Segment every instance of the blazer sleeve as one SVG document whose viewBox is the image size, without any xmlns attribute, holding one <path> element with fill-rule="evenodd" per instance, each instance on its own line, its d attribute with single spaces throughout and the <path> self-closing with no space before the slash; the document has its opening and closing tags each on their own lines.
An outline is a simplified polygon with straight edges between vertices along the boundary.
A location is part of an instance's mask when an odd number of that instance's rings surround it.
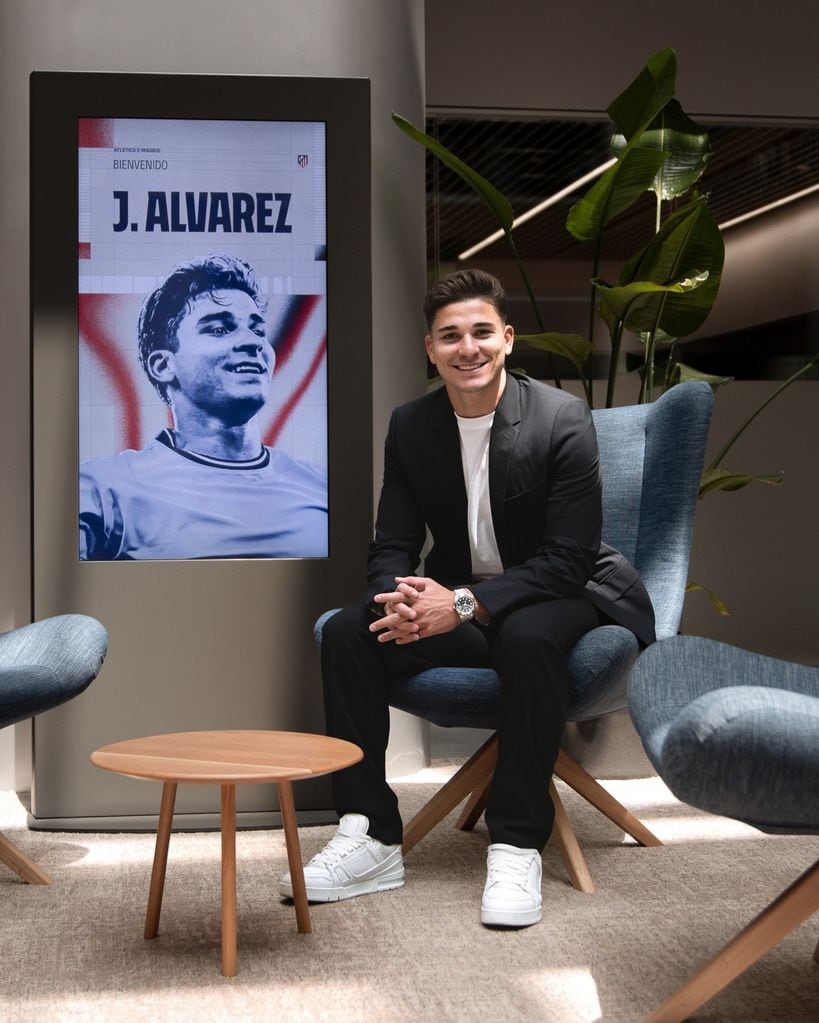
<svg viewBox="0 0 819 1023">
<path fill-rule="evenodd" d="M 592 574 L 600 547 L 602 520 L 602 498 L 597 441 L 591 414 L 585 402 L 572 400 L 562 405 L 554 419 L 551 432 L 536 430 L 521 454 L 540 465 L 540 478 L 523 493 L 507 498 L 504 503 L 504 572 L 494 578 L 471 584 L 472 591 L 494 618 L 528 603 L 580 595 Z M 548 449 L 537 458 L 532 445 L 546 444 Z M 520 546 L 522 535 L 530 538 Z"/>
<path fill-rule="evenodd" d="M 426 536 L 426 523 L 408 481 L 400 456 L 398 409 L 392 415 L 385 443 L 383 481 L 377 512 L 374 538 L 369 547 L 367 570 L 367 602 L 371 601 L 375 594 L 393 590 L 395 577 L 415 574 L 419 565 Z"/>
</svg>

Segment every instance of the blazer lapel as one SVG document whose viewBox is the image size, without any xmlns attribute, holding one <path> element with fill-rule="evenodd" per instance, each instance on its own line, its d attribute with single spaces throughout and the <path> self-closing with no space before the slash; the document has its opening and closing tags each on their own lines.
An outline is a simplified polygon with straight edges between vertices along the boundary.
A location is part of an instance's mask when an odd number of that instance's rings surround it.
<svg viewBox="0 0 819 1023">
<path fill-rule="evenodd" d="M 467 508 L 467 501 L 457 421 L 445 390 L 441 387 L 441 399 L 434 412 L 432 438 L 433 449 L 430 453 L 429 465 L 434 467 L 438 484 L 438 491 L 443 501 L 451 508 L 454 521 L 463 522 L 466 532 Z"/>
<path fill-rule="evenodd" d="M 490 502 L 494 529 L 501 558 L 505 563 L 506 534 L 505 529 L 504 503 L 507 490 L 507 483 L 514 450 L 520 432 L 521 412 L 521 402 L 520 385 L 515 377 L 507 373 L 505 390 L 496 409 L 490 438 L 489 459 L 489 478 Z"/>
</svg>

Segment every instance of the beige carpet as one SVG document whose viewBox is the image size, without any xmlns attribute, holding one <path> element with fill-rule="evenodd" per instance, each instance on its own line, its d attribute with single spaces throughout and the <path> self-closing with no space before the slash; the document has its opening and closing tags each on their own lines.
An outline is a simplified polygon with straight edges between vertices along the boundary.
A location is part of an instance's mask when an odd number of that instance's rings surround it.
<svg viewBox="0 0 819 1023">
<path fill-rule="evenodd" d="M 582 895 L 568 886 L 557 854 L 549 847 L 544 854 L 544 920 L 523 931 L 488 931 L 478 923 L 487 838 L 482 822 L 472 835 L 442 825 L 415 848 L 407 860 L 407 882 L 403 890 L 312 908 L 313 935 L 298 935 L 292 906 L 276 896 L 276 880 L 287 864 L 282 832 L 241 832 L 238 839 L 239 974 L 230 980 L 219 973 L 219 840 L 216 834 L 179 834 L 172 837 L 160 937 L 148 943 L 141 939 L 153 846 L 152 836 L 33 833 L 25 830 L 25 810 L 14 793 L 0 793 L 0 827 L 57 880 L 48 888 L 26 886 L 0 864 L 1 962 L 0 1018 L 7 1023 L 126 1021 L 239 1021 L 409 1023 L 448 1021 L 575 1023 L 637 1023 L 817 857 L 816 838 L 769 837 L 738 824 L 680 806 L 657 779 L 610 782 L 606 785 L 667 843 L 651 851 L 622 843 L 622 833 L 571 794 L 565 800 L 598 887 L 597 895 Z M 813 917 L 694 1017 L 714 1023 L 815 1023 L 819 1018 L 819 967 L 811 958 L 819 933 L 819 918 Z M 446 771 L 431 769 L 397 785 L 406 818 L 422 803 Z M 305 859 L 318 849 L 333 831 L 327 827 L 301 830 Z"/>
</svg>

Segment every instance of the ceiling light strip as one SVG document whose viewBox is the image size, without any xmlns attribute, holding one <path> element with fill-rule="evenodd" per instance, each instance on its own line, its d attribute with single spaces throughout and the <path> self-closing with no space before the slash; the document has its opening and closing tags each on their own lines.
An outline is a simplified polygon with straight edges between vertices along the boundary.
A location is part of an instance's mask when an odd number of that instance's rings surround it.
<svg viewBox="0 0 819 1023">
<path fill-rule="evenodd" d="M 612 158 L 568 185 L 562 189 L 514 219 L 512 225 L 512 230 L 545 210 L 549 208 L 587 183 L 599 177 L 611 166 L 615 163 L 616 159 Z M 487 247 L 504 236 L 504 231 L 499 229 L 458 255 L 458 260 L 466 260 L 476 253 Z"/>
<path fill-rule="evenodd" d="M 819 182 L 813 185 L 733 218 L 718 225 L 720 230 L 724 230 L 795 201 L 808 195 L 819 191 Z"/>
<path fill-rule="evenodd" d="M 512 229 L 516 228 L 557 203 L 577 189 L 601 176 L 616 161 L 612 158 L 568 185 L 564 188 L 536 205 L 513 220 Z M 724 230 L 791 203 L 819 191 L 819 182 L 808 187 L 740 215 L 718 225 L 720 230 Z M 504 231 L 500 228 L 458 255 L 458 260 L 466 260 L 504 236 Z"/>
</svg>

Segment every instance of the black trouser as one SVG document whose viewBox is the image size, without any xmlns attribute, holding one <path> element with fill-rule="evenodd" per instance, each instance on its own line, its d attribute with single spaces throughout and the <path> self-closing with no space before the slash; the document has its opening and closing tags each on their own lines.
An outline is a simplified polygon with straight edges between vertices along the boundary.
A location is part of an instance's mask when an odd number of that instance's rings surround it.
<svg viewBox="0 0 819 1023">
<path fill-rule="evenodd" d="M 373 618 L 363 603 L 345 608 L 325 623 L 322 639 L 322 666 L 328 734 L 358 744 L 366 754 L 360 763 L 333 775 L 334 802 L 337 813 L 359 812 L 370 818 L 369 835 L 389 845 L 402 841 L 402 825 L 395 796 L 385 779 L 385 754 L 389 731 L 388 684 L 432 667 L 492 667 L 501 677 L 498 760 L 485 813 L 491 842 L 542 850 L 551 832 L 555 815 L 548 789 L 566 719 L 570 682 L 566 658 L 578 640 L 599 623 L 597 610 L 583 597 L 547 601 L 515 610 L 487 630 L 469 622 L 448 633 L 397 647 L 394 642 L 382 643 L 367 629 Z"/>
</svg>

